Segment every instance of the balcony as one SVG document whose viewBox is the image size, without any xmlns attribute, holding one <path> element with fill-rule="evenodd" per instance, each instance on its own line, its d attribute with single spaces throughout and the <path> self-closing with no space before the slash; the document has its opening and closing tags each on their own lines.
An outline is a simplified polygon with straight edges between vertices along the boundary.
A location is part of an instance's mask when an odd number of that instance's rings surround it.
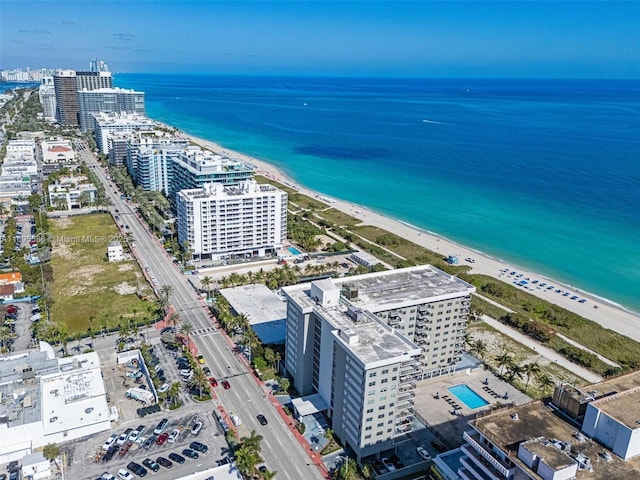
<svg viewBox="0 0 640 480">
<path fill-rule="evenodd" d="M 509 465 L 497 458 L 488 451 L 474 438 L 468 432 L 464 432 L 463 438 L 467 443 L 469 445 L 463 445 L 462 449 L 473 461 L 489 473 L 488 465 L 498 472 L 504 477 L 508 477 L 510 473 Z"/>
</svg>

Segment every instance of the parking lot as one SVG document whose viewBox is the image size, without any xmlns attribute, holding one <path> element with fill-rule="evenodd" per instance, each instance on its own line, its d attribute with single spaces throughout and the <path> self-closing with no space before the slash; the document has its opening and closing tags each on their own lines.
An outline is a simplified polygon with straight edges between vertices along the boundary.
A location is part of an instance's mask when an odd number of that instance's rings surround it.
<svg viewBox="0 0 640 480">
<path fill-rule="evenodd" d="M 68 451 L 68 478 L 97 479 L 103 472 L 107 471 L 115 475 L 120 468 L 125 468 L 132 461 L 141 465 L 146 458 L 154 460 L 161 456 L 167 458 L 172 451 L 186 458 L 184 464 L 173 463 L 172 469 L 161 467 L 154 477 L 168 480 L 212 465 L 226 455 L 226 442 L 221 428 L 213 415 L 214 402 L 196 402 L 188 395 L 182 394 L 184 406 L 174 411 L 164 410 L 140 418 L 136 411 L 144 404 L 124 397 L 128 388 L 139 387 L 147 382 L 136 383 L 134 377 L 127 377 L 127 371 L 134 371 L 124 365 L 117 365 L 115 344 L 117 336 L 107 336 L 95 340 L 95 346 L 101 360 L 105 386 L 108 393 L 109 405 L 117 408 L 119 415 L 118 421 L 112 422 L 112 429 L 84 440 L 70 444 Z M 165 370 L 168 382 L 178 381 L 178 374 L 173 356 L 160 345 L 159 331 L 151 330 L 149 337 L 159 361 L 159 365 Z M 122 435 L 127 429 L 136 430 L 140 425 L 145 429 L 137 439 L 123 441 L 121 446 L 131 443 L 128 447 L 113 453 L 112 459 L 104 460 L 107 449 L 102 448 L 112 434 Z M 165 418 L 169 421 L 163 432 L 171 433 L 174 429 L 180 432 L 178 437 L 172 444 L 166 440 L 160 445 L 156 443 L 158 437 L 153 432 L 160 421 Z M 191 459 L 180 453 L 195 440 L 208 446 L 207 453 L 198 453 L 198 459 Z M 195 421 L 202 421 L 202 427 L 196 435 L 190 432 Z M 144 446 L 144 442 L 151 438 L 150 442 Z"/>
</svg>

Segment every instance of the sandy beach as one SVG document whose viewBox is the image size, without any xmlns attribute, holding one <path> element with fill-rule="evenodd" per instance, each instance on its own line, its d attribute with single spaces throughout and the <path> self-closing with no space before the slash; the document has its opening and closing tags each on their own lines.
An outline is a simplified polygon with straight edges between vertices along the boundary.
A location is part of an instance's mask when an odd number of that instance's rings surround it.
<svg viewBox="0 0 640 480">
<path fill-rule="evenodd" d="M 605 327 L 640 342 L 640 315 L 626 310 L 621 307 L 576 288 L 491 257 L 442 237 L 380 214 L 362 206 L 313 191 L 298 185 L 272 164 L 223 147 L 217 143 L 180 132 L 195 143 L 218 154 L 253 165 L 257 173 L 293 188 L 303 194 L 324 202 L 330 206 L 362 220 L 363 224 L 372 225 L 401 236 L 432 251 L 440 253 L 444 256 L 457 255 L 461 264 L 471 266 L 472 272 L 488 275 L 508 283 L 519 282 L 523 280 L 529 283 L 518 288 L 525 288 L 530 293 L 596 322 Z M 466 262 L 467 258 L 473 259 L 474 263 Z M 578 299 L 586 299 L 586 303 L 580 303 Z M 547 283 L 542 288 L 539 283 Z M 580 298 L 572 300 L 573 295 Z M 548 289 L 552 284 L 553 290 Z M 516 275 L 509 274 L 516 271 Z M 559 288 L 562 292 L 556 293 Z"/>
</svg>

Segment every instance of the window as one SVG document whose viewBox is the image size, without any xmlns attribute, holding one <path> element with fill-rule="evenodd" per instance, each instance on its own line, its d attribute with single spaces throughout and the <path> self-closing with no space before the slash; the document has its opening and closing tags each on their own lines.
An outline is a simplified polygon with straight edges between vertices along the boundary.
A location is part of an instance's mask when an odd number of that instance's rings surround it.
<svg viewBox="0 0 640 480">
<path fill-rule="evenodd" d="M 366 412 L 367 414 L 372 413 L 373 413 L 373 409 L 368 409 Z"/>
</svg>

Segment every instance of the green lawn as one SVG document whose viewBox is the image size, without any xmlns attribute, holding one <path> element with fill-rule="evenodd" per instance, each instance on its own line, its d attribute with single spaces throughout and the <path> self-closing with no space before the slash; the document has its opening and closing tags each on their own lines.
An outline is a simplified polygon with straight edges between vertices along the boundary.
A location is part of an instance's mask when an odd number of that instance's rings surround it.
<svg viewBox="0 0 640 480">
<path fill-rule="evenodd" d="M 51 319 L 56 322 L 65 324 L 70 335 L 77 332 L 86 332 L 90 326 L 97 333 L 103 328 L 114 329 L 122 323 L 133 321 L 141 323 L 148 319 L 154 318 L 155 306 L 154 302 L 140 300 L 136 294 L 136 290 L 145 295 L 153 295 L 136 261 L 129 261 L 110 263 L 106 260 L 107 242 L 115 240 L 122 240 L 111 216 L 106 214 L 96 214 L 71 217 L 67 219 L 56 219 L 51 221 L 52 258 L 53 280 L 51 287 L 53 302 L 50 308 Z"/>
</svg>

